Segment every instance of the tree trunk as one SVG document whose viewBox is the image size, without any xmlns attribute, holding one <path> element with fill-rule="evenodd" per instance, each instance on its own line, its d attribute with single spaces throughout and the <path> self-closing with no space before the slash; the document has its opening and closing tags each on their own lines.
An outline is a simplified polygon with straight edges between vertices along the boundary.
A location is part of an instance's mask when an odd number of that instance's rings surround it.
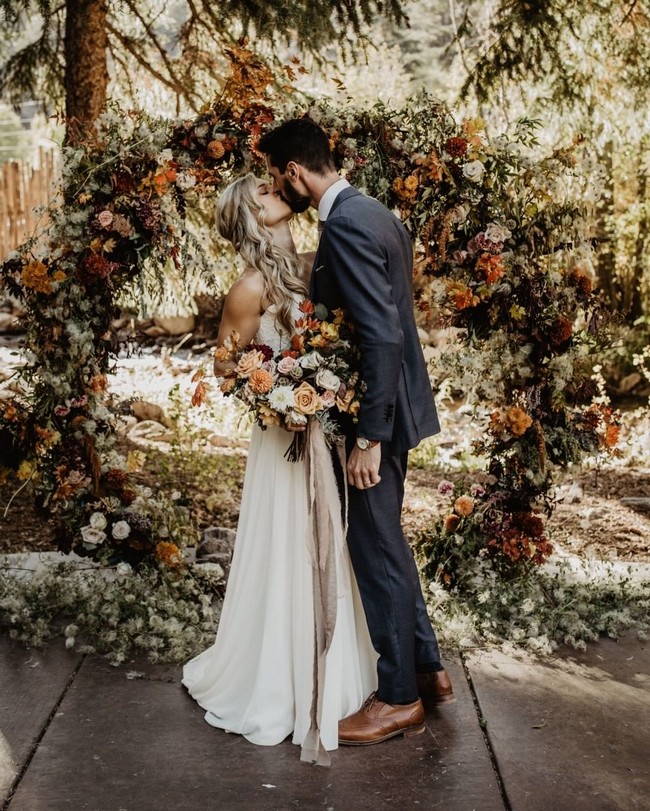
<svg viewBox="0 0 650 811">
<path fill-rule="evenodd" d="M 613 144 L 610 140 L 604 147 L 602 158 L 606 171 L 606 186 L 603 195 L 596 205 L 597 229 L 597 234 L 601 244 L 597 265 L 597 273 L 599 286 L 610 306 L 615 308 L 618 304 L 619 292 L 616 276 L 616 241 L 613 148 Z"/>
<path fill-rule="evenodd" d="M 638 231 L 632 270 L 633 274 L 630 307 L 631 320 L 635 321 L 644 315 L 643 306 L 643 287 L 646 267 L 646 248 L 650 226 L 650 204 L 648 200 L 648 176 L 649 168 L 648 163 L 649 159 L 648 152 L 650 148 L 650 139 L 647 135 L 641 139 L 639 154 L 638 197 L 641 208 L 641 213 L 638 226 Z"/>
<path fill-rule="evenodd" d="M 106 0 L 66 0 L 65 50 L 65 82 L 67 127 L 66 142 L 70 143 L 75 141 L 93 125 L 105 105 L 108 81 L 107 55 L 108 41 L 106 26 Z"/>
</svg>

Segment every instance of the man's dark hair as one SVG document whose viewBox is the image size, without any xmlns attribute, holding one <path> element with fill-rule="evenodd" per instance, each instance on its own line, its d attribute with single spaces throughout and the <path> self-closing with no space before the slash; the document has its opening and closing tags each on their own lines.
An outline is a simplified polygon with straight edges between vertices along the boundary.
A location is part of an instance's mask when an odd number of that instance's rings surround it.
<svg viewBox="0 0 650 811">
<path fill-rule="evenodd" d="M 288 162 L 293 161 L 309 170 L 322 175 L 331 170 L 336 170 L 329 144 L 329 140 L 322 128 L 309 118 L 305 117 L 287 121 L 264 135 L 258 143 L 258 151 L 268 155 L 271 165 L 277 167 L 281 173 L 285 172 Z"/>
</svg>

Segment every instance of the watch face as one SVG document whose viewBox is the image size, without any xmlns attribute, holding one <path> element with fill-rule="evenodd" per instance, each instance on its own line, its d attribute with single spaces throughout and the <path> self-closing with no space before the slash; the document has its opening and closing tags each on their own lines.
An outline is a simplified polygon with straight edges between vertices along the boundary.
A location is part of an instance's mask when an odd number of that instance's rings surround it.
<svg viewBox="0 0 650 811">
<path fill-rule="evenodd" d="M 362 450 L 367 450 L 370 445 L 370 441 L 367 439 L 362 437 L 358 437 L 356 440 L 357 446 Z"/>
</svg>

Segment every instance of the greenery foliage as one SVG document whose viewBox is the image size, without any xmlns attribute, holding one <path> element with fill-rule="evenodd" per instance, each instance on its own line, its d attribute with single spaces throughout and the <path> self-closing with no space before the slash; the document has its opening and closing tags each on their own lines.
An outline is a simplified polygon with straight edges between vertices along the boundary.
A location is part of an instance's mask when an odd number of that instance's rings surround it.
<svg viewBox="0 0 650 811">
<path fill-rule="evenodd" d="M 488 140 L 478 119 L 458 125 L 447 109 L 423 94 L 398 111 L 380 104 L 361 110 L 312 103 L 307 112 L 329 132 L 335 155 L 350 181 L 398 211 L 417 244 L 418 302 L 423 315 L 442 318 L 462 329 L 468 351 L 463 358 L 467 373 L 482 378 L 483 399 L 495 405 L 481 449 L 489 458 L 486 486 L 465 522 L 492 552 L 486 559 L 513 565 L 545 559 L 550 549 L 538 512 L 552 509 L 548 495 L 553 469 L 615 444 L 618 428 L 612 410 L 590 402 L 585 356 L 596 332 L 598 302 L 580 258 L 587 251 L 579 209 L 567 199 L 565 177 L 575 160 L 570 152 L 558 152 L 543 162 L 532 162 L 525 150 L 533 141 L 531 122 L 522 121 L 513 136 Z M 269 69 L 246 49 L 228 48 L 233 71 L 217 104 L 194 119 L 174 125 L 138 114 L 107 113 L 97 134 L 66 152 L 62 205 L 52 210 L 48 250 L 37 255 L 34 241 L 11 256 L 1 269 L 9 290 L 24 300 L 32 361 L 24 371 L 30 394 L 0 412 L 1 437 L 12 453 L 19 478 L 33 482 L 42 504 L 60 518 L 60 547 L 79 549 L 105 559 L 144 560 L 180 536 L 158 500 L 143 498 L 129 482 L 133 464 L 113 452 L 114 424 L 103 395 L 116 343 L 111 324 L 118 295 L 147 279 L 154 287 L 166 262 L 188 273 L 210 265 L 199 243 L 183 225 L 187 207 L 260 160 L 253 145 L 264 127 L 293 111 L 271 106 L 265 94 L 273 79 Z M 433 530 L 430 539 L 440 549 L 447 540 L 443 526 Z"/>
</svg>

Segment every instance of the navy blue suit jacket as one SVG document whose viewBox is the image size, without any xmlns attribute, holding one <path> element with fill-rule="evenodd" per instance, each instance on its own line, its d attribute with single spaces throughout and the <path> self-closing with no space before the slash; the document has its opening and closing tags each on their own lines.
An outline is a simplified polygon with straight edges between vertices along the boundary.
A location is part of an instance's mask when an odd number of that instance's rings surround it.
<svg viewBox="0 0 650 811">
<path fill-rule="evenodd" d="M 354 325 L 362 359 L 361 373 L 368 389 L 362 400 L 358 424 L 346 429 L 369 439 L 389 443 L 392 453 L 400 453 L 416 446 L 424 437 L 437 433 L 440 429 L 432 392 L 413 313 L 412 269 L 413 265 L 412 247 L 407 231 L 397 217 L 375 199 L 366 196 L 353 187 L 348 187 L 337 196 L 322 232 L 311 278 L 310 297 L 330 309 L 343 308 Z"/>
</svg>

